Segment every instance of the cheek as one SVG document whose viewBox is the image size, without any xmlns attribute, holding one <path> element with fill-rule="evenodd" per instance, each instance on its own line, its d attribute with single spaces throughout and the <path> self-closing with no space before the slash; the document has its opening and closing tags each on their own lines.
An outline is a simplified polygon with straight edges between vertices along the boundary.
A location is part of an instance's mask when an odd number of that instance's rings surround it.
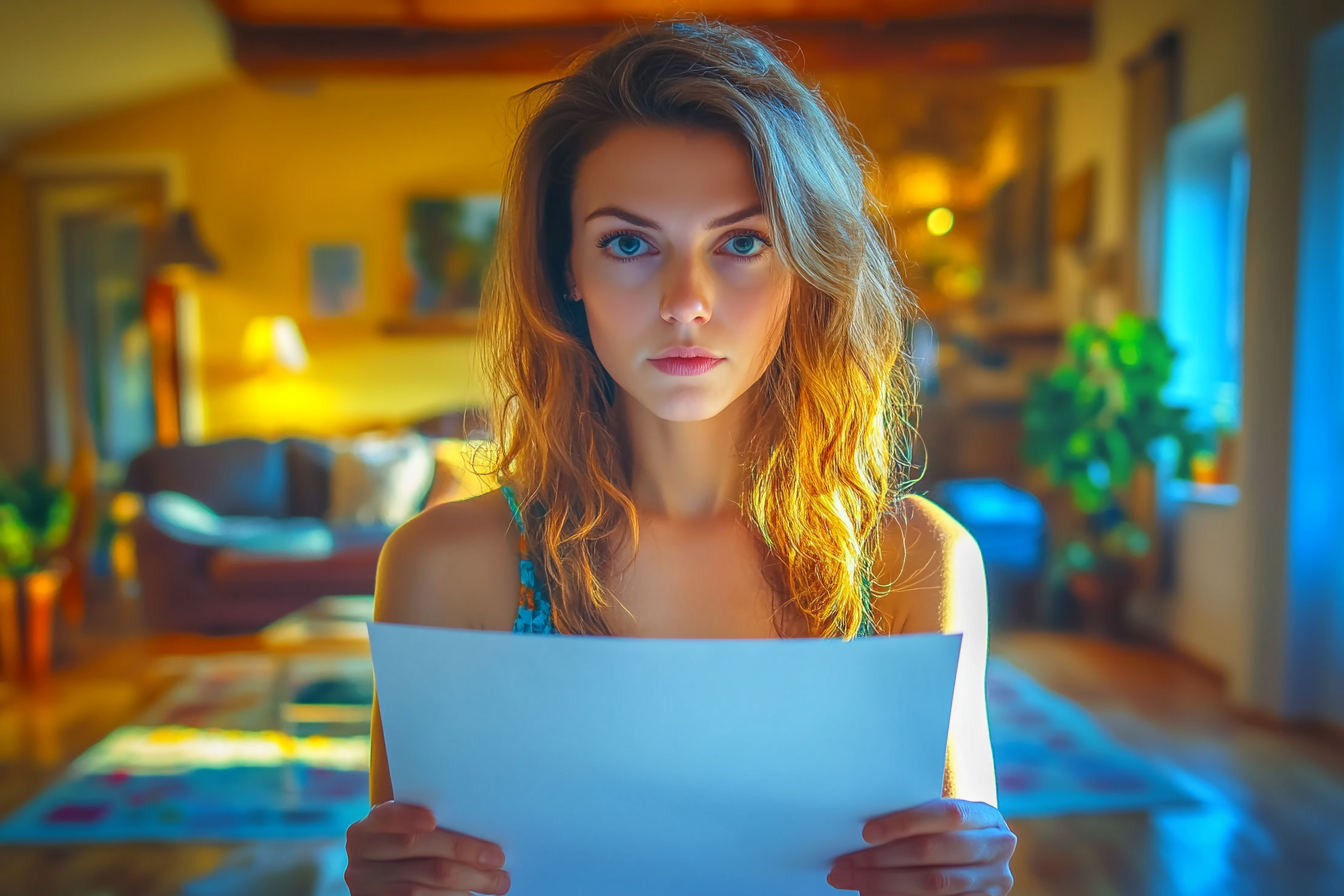
<svg viewBox="0 0 1344 896">
<path fill-rule="evenodd" d="M 742 284 L 735 294 L 733 302 L 725 303 L 721 311 L 722 322 L 730 328 L 743 349 L 749 349 L 756 358 L 756 366 L 763 369 L 773 357 L 782 339 L 788 312 L 792 283 L 784 273 L 771 271 L 768 276 L 755 275 L 750 285 Z"/>
<path fill-rule="evenodd" d="M 642 337 L 650 327 L 650 313 L 647 306 L 625 291 L 610 291 L 590 288 L 589 294 L 584 297 L 583 306 L 594 348 L 603 364 L 610 369 L 625 366 L 621 360 L 633 353 L 640 347 Z"/>
</svg>

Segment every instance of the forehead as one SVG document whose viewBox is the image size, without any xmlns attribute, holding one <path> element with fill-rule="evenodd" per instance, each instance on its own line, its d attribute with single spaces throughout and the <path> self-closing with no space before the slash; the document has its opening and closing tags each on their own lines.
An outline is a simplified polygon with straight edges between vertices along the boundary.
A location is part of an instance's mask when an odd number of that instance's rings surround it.
<svg viewBox="0 0 1344 896">
<path fill-rule="evenodd" d="M 714 130 L 628 124 L 615 130 L 584 157 L 577 170 L 573 197 L 574 211 L 581 216 L 589 209 L 608 204 L 619 204 L 633 211 L 653 212 L 655 207 L 719 210 L 729 205 L 736 209 L 759 201 L 748 145 L 742 137 Z"/>
</svg>

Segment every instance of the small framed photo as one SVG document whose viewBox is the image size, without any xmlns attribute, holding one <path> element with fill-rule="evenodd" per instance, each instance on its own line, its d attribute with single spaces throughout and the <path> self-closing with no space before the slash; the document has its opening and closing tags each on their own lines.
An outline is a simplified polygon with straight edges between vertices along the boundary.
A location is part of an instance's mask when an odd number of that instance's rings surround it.
<svg viewBox="0 0 1344 896">
<path fill-rule="evenodd" d="M 349 314 L 362 308 L 364 303 L 362 248 L 356 243 L 320 243 L 311 245 L 309 253 L 310 308 L 314 317 L 333 317 Z"/>
</svg>

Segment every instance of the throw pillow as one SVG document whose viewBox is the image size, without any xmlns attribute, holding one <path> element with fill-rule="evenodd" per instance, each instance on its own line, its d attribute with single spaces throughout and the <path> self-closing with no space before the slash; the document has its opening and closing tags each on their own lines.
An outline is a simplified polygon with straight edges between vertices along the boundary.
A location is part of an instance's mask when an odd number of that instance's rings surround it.
<svg viewBox="0 0 1344 896">
<path fill-rule="evenodd" d="M 413 431 L 396 435 L 368 434 L 351 439 L 334 441 L 329 506 L 326 520 L 333 525 L 370 526 L 374 525 L 397 526 L 415 513 L 420 507 L 430 486 L 435 466 L 434 451 L 425 438 Z"/>
</svg>

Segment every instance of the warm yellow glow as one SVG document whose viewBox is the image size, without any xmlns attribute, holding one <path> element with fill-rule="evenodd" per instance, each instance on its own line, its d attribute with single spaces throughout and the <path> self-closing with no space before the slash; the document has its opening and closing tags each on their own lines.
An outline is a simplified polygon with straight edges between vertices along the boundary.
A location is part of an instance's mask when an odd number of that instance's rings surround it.
<svg viewBox="0 0 1344 896">
<path fill-rule="evenodd" d="M 118 492 L 109 503 L 108 513 L 111 520 L 118 526 L 124 526 L 135 520 L 143 510 L 143 500 L 139 494 L 132 492 Z"/>
<path fill-rule="evenodd" d="M 949 232 L 953 227 L 955 219 L 953 214 L 947 207 L 938 207 L 930 211 L 926 219 L 926 225 L 930 233 L 936 236 L 942 236 Z"/>
<path fill-rule="evenodd" d="M 949 264 L 939 268 L 934 276 L 934 285 L 947 297 L 960 300 L 969 299 L 978 293 L 982 285 L 983 277 L 981 271 L 973 265 L 959 266 Z"/>
<path fill-rule="evenodd" d="M 1014 116 L 1004 114 L 995 124 L 985 145 L 983 166 L 981 176 L 987 187 L 992 190 L 1014 175 L 1022 165 L 1022 153 L 1018 119 Z"/>
<path fill-rule="evenodd" d="M 446 500 L 462 500 L 480 495 L 499 488 L 498 476 L 482 475 L 478 470 L 488 468 L 494 443 L 482 440 L 443 439 L 436 446 L 436 460 L 452 472 L 458 483 Z M 483 456 L 477 457 L 483 451 Z"/>
<path fill-rule="evenodd" d="M 305 369 L 308 364 L 308 352 L 294 319 L 286 316 L 266 317 L 258 316 L 249 321 L 244 333 L 242 352 L 244 365 L 251 371 L 261 371 L 274 367 L 278 367 L 297 372 Z"/>
<path fill-rule="evenodd" d="M 895 201 L 898 207 L 910 209 L 944 205 L 952 199 L 952 176 L 948 163 L 941 157 L 915 154 L 902 154 L 892 161 Z"/>
<path fill-rule="evenodd" d="M 135 578 L 137 574 L 137 566 L 134 536 L 128 531 L 120 531 L 113 535 L 109 545 L 109 555 L 110 563 L 114 576 L 122 582 L 127 582 Z"/>
</svg>

